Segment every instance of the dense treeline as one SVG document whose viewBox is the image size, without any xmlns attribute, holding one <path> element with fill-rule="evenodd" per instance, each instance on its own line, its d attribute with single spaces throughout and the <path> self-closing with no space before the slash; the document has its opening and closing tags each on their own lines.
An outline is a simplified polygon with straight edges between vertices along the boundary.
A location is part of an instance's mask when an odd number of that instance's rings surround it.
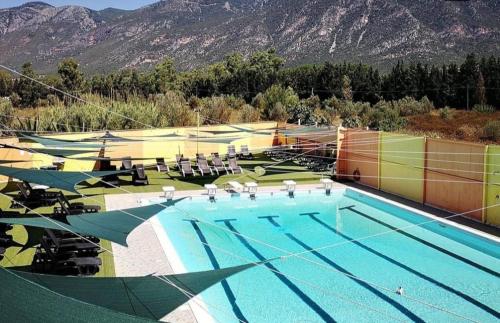
<svg viewBox="0 0 500 323">
<path fill-rule="evenodd" d="M 201 68 L 186 72 L 176 72 L 173 61 L 167 58 L 156 66 L 154 70 L 143 72 L 133 69 L 125 69 L 105 75 L 97 75 L 85 78 L 76 61 L 69 59 L 60 62 L 57 75 L 38 76 L 29 62 L 23 65 L 21 72 L 28 76 L 78 96 L 84 93 L 91 93 L 124 101 L 131 96 L 141 96 L 145 98 L 171 90 L 182 92 L 186 99 L 193 96 L 199 98 L 223 95 L 230 95 L 241 98 L 250 103 L 259 93 L 263 93 L 274 84 L 292 88 L 301 100 L 315 94 L 323 101 L 332 97 L 342 98 L 342 80 L 345 75 L 351 80 L 352 100 L 374 104 L 381 100 L 398 100 L 408 96 L 418 100 L 426 96 L 437 107 L 449 107 L 462 109 L 477 104 L 488 104 L 498 107 L 500 103 L 500 57 L 478 58 L 473 54 L 468 55 L 462 64 L 452 63 L 440 66 L 415 63 L 407 64 L 401 61 L 385 75 L 381 75 L 378 70 L 368 65 L 345 63 L 335 64 L 328 62 L 323 64 L 307 65 L 290 68 L 283 68 L 284 61 L 273 50 L 258 52 L 247 58 L 238 53 L 229 55 L 223 61 Z M 13 78 L 8 72 L 0 71 L 0 96 L 10 96 L 14 105 L 23 107 L 42 105 L 55 94 L 59 99 L 66 100 L 61 93 L 56 93 L 25 78 Z"/>
<path fill-rule="evenodd" d="M 384 76 L 374 67 L 363 64 L 341 63 L 327 63 L 284 68 L 284 60 L 272 50 L 255 53 L 247 59 L 240 54 L 231 54 L 220 62 L 189 71 L 177 71 L 172 60 L 167 58 L 148 71 L 124 69 L 105 75 L 85 76 L 74 58 L 61 61 L 54 75 L 38 75 L 29 62 L 21 67 L 22 78 L 0 70 L 0 97 L 5 97 L 0 103 L 0 121 L 5 125 L 19 129 L 62 131 L 139 128 L 148 125 L 159 127 L 192 125 L 196 123 L 196 112 L 200 112 L 203 124 L 221 123 L 250 122 L 265 120 L 326 124 L 331 124 L 340 118 L 345 126 L 355 127 L 360 126 L 389 131 L 405 128 L 407 116 L 429 113 L 437 107 L 444 119 L 449 113 L 449 107 L 461 109 L 468 107 L 476 111 L 490 113 L 500 106 L 500 57 L 478 58 L 472 53 L 460 64 L 452 63 L 440 66 L 399 62 Z M 500 132 L 496 123 L 494 132 Z M 140 121 L 135 124 L 131 119 Z M 119 116 L 128 115 L 128 119 Z"/>
</svg>

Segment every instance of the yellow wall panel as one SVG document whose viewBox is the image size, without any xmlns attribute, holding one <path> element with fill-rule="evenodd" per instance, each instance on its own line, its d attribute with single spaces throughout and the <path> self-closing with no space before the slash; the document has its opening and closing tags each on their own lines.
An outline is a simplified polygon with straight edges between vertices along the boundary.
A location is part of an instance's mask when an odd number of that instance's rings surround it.
<svg viewBox="0 0 500 323">
<path fill-rule="evenodd" d="M 493 225 L 500 226 L 500 204 L 500 193 L 500 146 L 496 145 L 489 145 L 487 157 L 485 158 L 486 164 L 485 171 L 486 169 L 485 205 L 487 208 L 485 211 L 485 222 Z"/>
<path fill-rule="evenodd" d="M 419 202 L 423 202 L 424 178 L 424 160 L 425 138 L 386 133 L 382 133 L 380 144 L 380 184 L 382 190 Z"/>
</svg>

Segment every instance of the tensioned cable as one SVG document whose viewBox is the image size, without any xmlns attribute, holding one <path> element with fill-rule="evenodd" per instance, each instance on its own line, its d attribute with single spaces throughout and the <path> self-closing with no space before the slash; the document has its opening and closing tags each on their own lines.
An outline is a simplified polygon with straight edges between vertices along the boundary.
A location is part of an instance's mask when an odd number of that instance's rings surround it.
<svg viewBox="0 0 500 323">
<path fill-rule="evenodd" d="M 16 71 L 5 67 L 6 66 L 0 65 L 0 67 L 3 67 L 10 71 L 14 73 L 25 77 L 33 81 L 48 87 L 56 91 L 58 91 L 71 97 L 75 99 L 80 101 L 85 102 L 85 100 L 83 100 L 77 97 L 67 93 L 64 93 L 64 92 L 53 87 L 47 85 L 41 82 L 30 77 L 28 77 Z M 141 123 L 137 121 L 122 115 L 121 116 L 129 120 L 131 120 L 139 123 Z M 95 106 L 101 109 L 101 107 L 94 104 L 91 105 Z M 121 114 L 115 113 L 119 115 Z"/>
<path fill-rule="evenodd" d="M 130 193 L 132 192 L 128 192 L 128 191 L 121 188 L 120 189 L 129 193 Z M 276 163 L 274 164 L 277 164 L 283 162 L 281 161 Z M 310 151 L 317 149 L 317 148 L 313 149 Z M 178 209 L 178 208 L 174 206 L 174 208 Z M 203 222 L 205 221 L 201 221 L 199 222 Z M 272 246 L 275 248 L 277 247 Z M 144 219 L 143 222 L 145 222 Z M 388 289 L 386 290 L 391 290 L 389 289 Z M 217 225 L 216 227 L 218 227 Z"/>
<path fill-rule="evenodd" d="M 265 265 L 268 261 L 258 263 L 252 260 L 233 253 L 225 249 L 211 245 L 205 242 L 200 242 L 212 248 L 220 250 L 225 253 L 244 260 L 249 263 L 259 266 L 263 266 L 267 269 L 278 274 L 306 284 L 318 290 L 322 290 L 324 293 L 331 294 L 345 301 L 368 308 L 368 309 L 402 322 L 405 322 L 397 318 L 372 307 L 371 307 L 363 303 L 358 302 L 348 298 L 340 294 L 334 293 L 310 282 L 270 268 Z M 113 252 L 106 248 L 102 247 L 98 244 L 71 230 L 65 227 L 56 221 L 37 212 L 20 203 L 27 209 L 43 218 L 44 218 L 58 226 L 63 230 L 66 230 L 92 244 L 115 256 Z M 152 276 L 176 288 L 187 296 L 191 296 L 189 299 L 195 301 L 195 298 L 200 296 L 191 293 L 185 290 L 173 283 L 164 275 Z M 203 303 L 217 309 L 218 307 L 203 300 Z M 1 192 L 0 195 L 4 196 L 13 201 L 13 198 Z M 241 320 L 236 317 L 236 319 L 243 323 L 247 323 L 245 321 Z M 197 304 L 200 308 L 204 309 L 203 305 Z M 213 317 L 210 313 L 206 312 L 212 317 Z M 147 220 L 143 220 L 143 222 L 147 222 Z M 120 259 L 124 259 L 124 257 L 120 257 Z M 231 317 L 235 316 L 231 313 Z"/>
<path fill-rule="evenodd" d="M 57 226 L 61 227 L 61 229 L 69 232 L 95 246 L 107 252 L 113 256 L 121 259 L 125 259 L 129 264 L 133 265 L 134 264 L 124 257 L 118 257 L 110 250 L 76 232 L 69 229 L 51 218 L 39 213 L 23 204 L 19 202 L 16 202 L 28 210 L 41 217 L 51 222 Z M 177 289 L 191 300 L 195 301 L 196 305 L 206 311 L 203 305 L 197 303 L 195 298 L 199 298 L 200 296 L 192 293 L 180 287 L 174 283 L 170 281 L 166 275 L 153 275 L 157 272 L 154 272 L 149 275 L 158 279 L 172 286 Z M 208 303 L 203 299 L 203 303 L 212 307 L 219 310 L 218 306 Z M 0 195 L 6 197 L 10 200 L 15 201 L 12 197 L 1 192 L 0 191 Z M 230 314 L 231 318 L 235 315 L 228 312 L 224 314 Z M 236 317 L 234 317 L 243 323 L 247 323 L 247 322 L 240 320 Z M 207 314 L 212 316 L 208 311 Z M 9 262 L 13 263 L 12 262 L 9 258 Z"/>
<path fill-rule="evenodd" d="M 99 178 L 94 177 L 95 178 L 105 183 L 121 190 L 130 194 L 134 194 L 133 193 L 129 191 L 106 182 Z M 133 217 L 137 218 L 143 222 L 147 222 L 147 221 L 132 214 L 123 210 L 117 210 L 119 211 Z M 82 194 L 81 194 L 83 197 L 99 202 L 98 200 L 91 198 Z M 90 177 L 93 177 L 93 176 L 86 174 L 83 171 L 82 173 Z M 175 205 L 173 207 L 179 210 L 181 209 L 176 208 Z M 319 288 L 319 286 L 314 286 L 317 288 Z M 39 215 L 41 214 L 34 212 Z M 1 193 L 0 193 L 0 194 L 5 195 Z M 204 221 L 199 221 L 202 222 Z"/>
<path fill-rule="evenodd" d="M 143 123 L 127 116 L 112 110 L 108 108 L 100 107 L 102 106 L 96 104 L 64 91 L 42 82 L 29 76 L 23 74 L 15 70 L 4 65 L 0 64 L 0 67 L 5 69 L 15 74 L 28 79 L 43 86 L 47 87 L 47 88 L 67 96 L 78 101 L 92 106 L 101 109 L 105 110 L 111 113 L 119 116 L 130 121 L 132 121 L 147 127 L 155 129 L 154 127 L 148 124 Z"/>
</svg>

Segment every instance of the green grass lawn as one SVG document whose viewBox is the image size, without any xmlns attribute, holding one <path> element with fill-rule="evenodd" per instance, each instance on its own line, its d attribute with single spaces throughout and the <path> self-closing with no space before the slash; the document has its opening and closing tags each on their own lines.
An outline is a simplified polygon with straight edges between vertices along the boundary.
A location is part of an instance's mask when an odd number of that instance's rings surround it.
<svg viewBox="0 0 500 323">
<path fill-rule="evenodd" d="M 237 163 L 244 168 L 244 174 L 215 176 L 198 176 L 186 178 L 173 169 L 167 174 L 158 172 L 154 169 L 146 171 L 150 184 L 146 186 L 134 186 L 131 182 L 131 176 L 120 176 L 121 183 L 120 188 L 106 188 L 98 181 L 93 179 L 79 186 L 79 192 L 87 197 L 72 196 L 68 193 L 72 201 L 81 201 L 87 204 L 99 204 L 104 211 L 104 194 L 119 194 L 143 192 L 161 192 L 163 186 L 173 186 L 178 190 L 198 190 L 203 189 L 204 184 L 213 183 L 220 186 L 231 180 L 236 180 L 242 183 L 249 181 L 257 182 L 261 186 L 277 186 L 282 185 L 282 180 L 291 179 L 300 184 L 317 183 L 323 174 L 308 171 L 304 168 L 292 162 L 286 162 L 271 166 L 274 162 L 261 156 L 256 156 L 256 159 L 246 161 L 242 160 Z M 5 258 L 0 262 L 1 266 L 7 267 L 26 266 L 30 265 L 36 248 L 31 248 L 21 251 L 23 247 L 9 247 L 5 254 Z M 115 275 L 113 256 L 107 252 L 102 252 L 99 256 L 102 260 L 103 264 L 97 276 L 106 277 L 111 277 Z M 28 236 L 26 229 L 22 226 L 15 225 L 11 233 L 16 241 L 22 245 L 26 243 Z M 0 209 L 10 211 L 10 200 L 4 196 L 0 196 Z M 34 212 L 48 215 L 52 213 L 52 207 L 36 208 Z M 253 170 L 258 166 L 266 168 L 266 173 L 260 177 Z M 109 241 L 101 240 L 101 247 L 111 251 L 111 245 Z M 8 192 L 13 197 L 17 192 Z"/>
</svg>

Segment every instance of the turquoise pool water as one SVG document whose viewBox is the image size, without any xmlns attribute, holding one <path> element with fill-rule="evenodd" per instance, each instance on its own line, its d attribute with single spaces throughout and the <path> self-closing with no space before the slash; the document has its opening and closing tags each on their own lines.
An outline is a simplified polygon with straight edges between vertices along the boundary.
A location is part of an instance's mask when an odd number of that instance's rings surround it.
<svg viewBox="0 0 500 323">
<path fill-rule="evenodd" d="M 202 293 L 202 297 L 215 320 L 221 322 L 362 322 L 425 321 L 440 322 L 461 321 L 498 322 L 500 307 L 500 247 L 498 243 L 437 222 L 414 226 L 430 219 L 352 190 L 335 190 L 328 197 L 322 192 L 297 192 L 293 199 L 284 194 L 260 195 L 253 201 L 247 195 L 220 198 L 213 204 L 206 197 L 180 201 L 176 208 L 170 208 L 159 214 L 158 218 L 187 270 L 195 271 L 226 267 L 277 257 L 281 258 L 238 274 Z M 405 297 L 394 293 L 399 286 L 403 287 Z M 283 257 L 288 253 L 302 253 L 299 257 Z M 303 251 L 320 248 L 313 252 Z"/>
</svg>

